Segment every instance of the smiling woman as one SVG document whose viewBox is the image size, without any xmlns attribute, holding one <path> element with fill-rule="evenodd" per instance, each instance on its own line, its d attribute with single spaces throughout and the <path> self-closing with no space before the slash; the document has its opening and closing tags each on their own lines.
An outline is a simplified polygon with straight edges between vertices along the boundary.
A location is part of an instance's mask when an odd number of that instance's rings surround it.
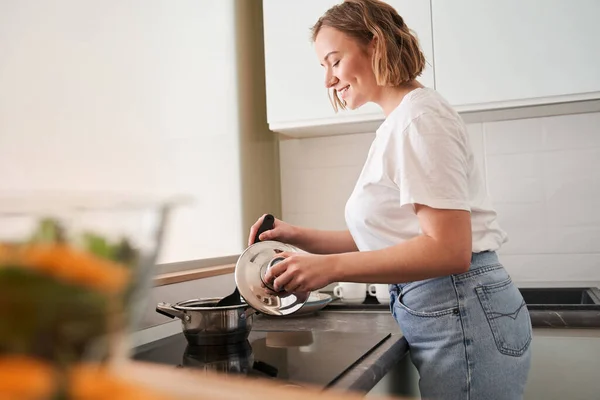
<svg viewBox="0 0 600 400">
<path fill-rule="evenodd" d="M 380 18 L 382 27 L 390 27 L 387 31 L 376 25 L 372 25 L 372 30 L 336 29 L 335 26 L 344 26 L 348 20 L 359 20 L 370 11 L 366 5 L 358 2 L 355 7 L 335 6 L 322 16 L 312 28 L 312 38 L 315 43 L 317 52 L 326 71 L 325 85 L 332 90 L 332 104 L 335 110 L 348 108 L 355 109 L 369 101 L 367 96 L 357 97 L 363 89 L 373 89 L 379 86 L 396 86 L 413 80 L 420 76 L 425 66 L 425 58 L 419 46 L 417 38 L 391 6 L 386 3 L 380 3 L 381 10 L 373 10 L 373 16 Z M 370 93 L 372 98 L 378 93 Z M 321 32 L 320 39 L 316 40 Z"/>
<path fill-rule="evenodd" d="M 431 399 L 517 399 L 522 397 L 530 365 L 531 323 L 527 308 L 519 291 L 502 265 L 496 252 L 508 238 L 497 222 L 496 213 L 473 155 L 464 123 L 459 115 L 439 93 L 416 80 L 424 69 L 424 59 L 417 40 L 393 7 L 379 0 L 347 0 L 327 10 L 313 27 L 312 35 L 318 60 L 325 70 L 325 87 L 333 93 L 333 107 L 356 109 L 368 103 L 376 103 L 383 111 L 386 119 L 376 132 L 364 165 L 345 207 L 346 231 L 331 232 L 295 226 L 276 219 L 273 229 L 260 235 L 260 240 L 280 240 L 297 246 L 308 253 L 282 253 L 283 260 L 268 271 L 264 279 L 275 288 L 289 293 L 314 290 L 339 281 L 389 284 L 392 312 L 409 344 L 411 357 L 420 374 L 420 390 L 423 397 Z M 260 218 L 250 230 L 251 239 L 261 222 Z"/>
</svg>

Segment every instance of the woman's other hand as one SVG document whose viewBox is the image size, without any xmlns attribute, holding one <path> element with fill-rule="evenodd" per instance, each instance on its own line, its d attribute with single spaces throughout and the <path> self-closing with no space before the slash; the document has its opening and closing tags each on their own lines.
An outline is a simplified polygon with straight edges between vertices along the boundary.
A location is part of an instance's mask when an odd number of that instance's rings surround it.
<svg viewBox="0 0 600 400">
<path fill-rule="evenodd" d="M 274 220 L 274 229 L 263 232 L 259 237 L 259 241 L 272 240 L 279 241 L 285 243 L 292 244 L 297 230 L 295 226 L 286 223 L 276 218 Z M 253 244 L 257 232 L 263 221 L 266 214 L 258 219 L 252 226 L 249 233 L 248 242 L 248 246 Z"/>
</svg>

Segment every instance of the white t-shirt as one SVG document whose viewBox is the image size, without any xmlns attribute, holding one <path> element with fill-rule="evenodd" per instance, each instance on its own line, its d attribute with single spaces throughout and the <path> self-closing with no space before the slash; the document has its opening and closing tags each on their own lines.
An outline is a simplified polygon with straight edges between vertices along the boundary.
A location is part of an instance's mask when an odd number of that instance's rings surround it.
<svg viewBox="0 0 600 400">
<path fill-rule="evenodd" d="M 464 123 L 447 101 L 434 90 L 429 88 L 418 88 L 407 94 L 397 108 L 392 111 L 377 131 L 361 173 L 346 206 L 345 215 L 347 225 L 359 250 L 376 250 L 392 246 L 422 234 L 413 203 L 423 204 L 433 208 L 467 210 L 471 212 L 472 232 L 472 251 L 497 250 L 507 239 L 507 235 L 499 226 L 481 174 L 475 161 Z"/>
</svg>

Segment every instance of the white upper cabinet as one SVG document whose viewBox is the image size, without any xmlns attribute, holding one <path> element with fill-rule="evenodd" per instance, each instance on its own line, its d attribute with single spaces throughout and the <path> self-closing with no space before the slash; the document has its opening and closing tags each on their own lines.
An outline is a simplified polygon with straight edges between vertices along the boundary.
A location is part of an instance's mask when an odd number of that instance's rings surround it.
<svg viewBox="0 0 600 400">
<path fill-rule="evenodd" d="M 357 110 L 341 110 L 336 114 L 331 106 L 324 83 L 324 71 L 319 62 L 312 42 L 310 29 L 324 12 L 339 1 L 329 0 L 264 0 L 263 5 L 267 104 L 267 114 L 269 125 L 271 130 L 293 136 L 302 137 L 322 135 L 367 132 L 373 132 L 383 120 L 383 114 L 377 105 L 367 104 Z M 424 85 L 433 87 L 433 69 L 430 0 L 390 0 L 386 1 L 395 8 L 418 37 L 428 64 L 420 80 Z"/>
<path fill-rule="evenodd" d="M 432 0 L 432 15 L 436 89 L 460 110 L 480 110 L 600 98 L 600 0 Z"/>
</svg>

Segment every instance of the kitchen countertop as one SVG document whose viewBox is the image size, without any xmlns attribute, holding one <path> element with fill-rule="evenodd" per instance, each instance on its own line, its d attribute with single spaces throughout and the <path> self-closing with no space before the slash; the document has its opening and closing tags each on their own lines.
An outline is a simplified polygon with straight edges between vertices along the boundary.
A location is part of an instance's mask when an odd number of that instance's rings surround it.
<svg viewBox="0 0 600 400">
<path fill-rule="evenodd" d="M 385 311 L 370 312 L 336 311 L 322 310 L 315 314 L 307 316 L 275 317 L 261 315 L 255 316 L 253 329 L 262 330 L 295 331 L 322 331 L 378 333 L 388 333 L 392 335 L 361 360 L 332 385 L 331 388 L 366 393 L 378 383 L 395 364 L 399 362 L 408 352 L 408 346 L 397 323 L 389 312 Z M 332 349 L 331 357 L 335 357 L 335 352 L 344 349 Z"/>
<path fill-rule="evenodd" d="M 342 307 L 334 302 L 327 308 L 315 315 L 302 317 L 294 316 L 282 318 L 260 315 L 255 318 L 255 330 L 278 330 L 285 331 L 312 330 L 317 331 L 360 332 L 367 333 L 372 332 L 391 333 L 392 335 L 336 381 L 333 387 L 345 390 L 367 392 L 395 366 L 408 353 L 408 346 L 399 327 L 391 315 L 387 306 L 370 305 L 361 309 L 352 309 L 352 307 Z M 179 320 L 170 322 L 139 331 L 132 338 L 132 345 L 135 346 L 154 341 L 181 332 L 181 324 Z M 595 281 L 567 282 L 516 282 L 519 287 L 599 287 L 600 283 Z"/>
</svg>

